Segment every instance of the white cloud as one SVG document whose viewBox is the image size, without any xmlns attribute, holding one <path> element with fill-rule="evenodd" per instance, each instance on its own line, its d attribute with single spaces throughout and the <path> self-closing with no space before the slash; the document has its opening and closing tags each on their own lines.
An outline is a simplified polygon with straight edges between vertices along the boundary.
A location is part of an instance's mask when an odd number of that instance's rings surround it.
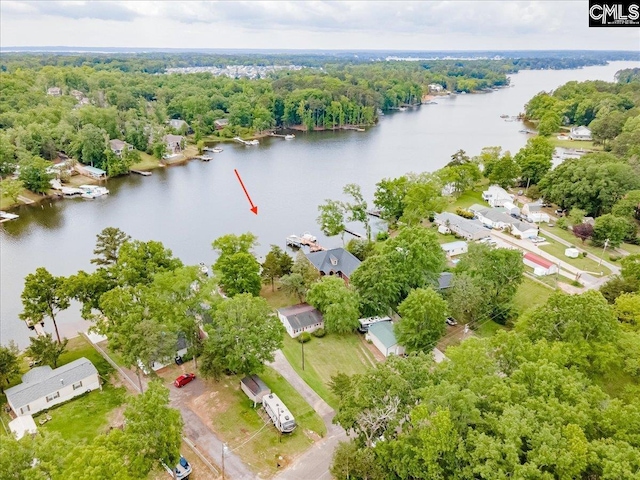
<svg viewBox="0 0 640 480">
<path fill-rule="evenodd" d="M 590 29 L 587 25 L 588 2 L 584 1 L 488 1 L 400 2 L 378 1 L 263 1 L 181 2 L 159 1 L 94 1 L 72 2 L 67 1 L 29 2 L 3 0 L 0 4 L 0 41 L 3 46 L 44 46 L 49 45 L 153 47 L 162 48 L 257 48 L 453 50 L 474 49 L 639 49 L 640 33 L 634 28 L 610 28 Z"/>
</svg>

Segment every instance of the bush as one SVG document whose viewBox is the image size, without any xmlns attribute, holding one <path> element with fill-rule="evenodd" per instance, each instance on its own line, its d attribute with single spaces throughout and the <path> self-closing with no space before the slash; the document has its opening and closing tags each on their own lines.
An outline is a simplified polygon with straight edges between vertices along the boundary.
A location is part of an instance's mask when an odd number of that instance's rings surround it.
<svg viewBox="0 0 640 480">
<path fill-rule="evenodd" d="M 326 335 L 326 331 L 322 328 L 320 328 L 312 332 L 312 335 L 318 338 L 321 338 L 325 336 Z"/>
<path fill-rule="evenodd" d="M 301 343 L 306 343 L 310 341 L 311 339 L 311 335 L 307 332 L 302 332 L 297 338 L 298 342 Z"/>
<path fill-rule="evenodd" d="M 381 242 L 386 241 L 389 237 L 389 233 L 386 231 L 380 231 L 382 232 L 378 232 L 376 236 L 376 241 Z"/>
<path fill-rule="evenodd" d="M 581 252 L 582 257 L 585 258 L 588 256 L 588 252 Z"/>
<path fill-rule="evenodd" d="M 464 218 L 469 219 L 473 219 L 475 215 L 474 214 L 474 213 L 468 210 L 459 207 L 457 208 L 456 209 L 456 214 Z"/>
<path fill-rule="evenodd" d="M 609 256 L 609 260 L 615 262 L 619 260 L 620 258 L 620 256 L 615 254 L 610 254 Z"/>
<path fill-rule="evenodd" d="M 558 227 L 564 230 L 568 230 L 568 220 L 565 218 L 567 217 L 561 217 L 557 220 L 556 224 Z"/>
</svg>

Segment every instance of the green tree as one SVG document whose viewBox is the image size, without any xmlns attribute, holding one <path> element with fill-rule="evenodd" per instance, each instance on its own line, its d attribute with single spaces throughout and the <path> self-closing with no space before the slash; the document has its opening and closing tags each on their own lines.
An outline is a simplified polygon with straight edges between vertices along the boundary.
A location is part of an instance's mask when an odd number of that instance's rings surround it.
<svg viewBox="0 0 640 480">
<path fill-rule="evenodd" d="M 487 314 L 496 321 L 500 323 L 505 323 L 511 314 L 512 301 L 523 278 L 524 268 L 522 261 L 522 255 L 521 251 L 500 248 L 495 249 L 483 244 L 470 244 L 468 252 L 457 265 L 456 269 L 457 273 L 465 273 L 474 279 L 474 283 L 482 289 L 488 310 Z"/>
<path fill-rule="evenodd" d="M 409 184 L 407 177 L 403 176 L 395 179 L 384 179 L 376 184 L 376 190 L 374 194 L 374 204 L 379 209 L 382 218 L 392 223 L 396 222 L 403 216 L 405 204 L 404 200 Z"/>
<path fill-rule="evenodd" d="M 499 185 L 504 188 L 512 187 L 521 174 L 521 170 L 516 160 L 512 157 L 510 153 L 506 152 L 503 156 L 493 163 L 489 172 L 485 172 L 487 177 L 491 182 Z"/>
<path fill-rule="evenodd" d="M 353 273 L 350 282 L 353 286 L 360 297 L 360 311 L 364 316 L 387 315 L 390 309 L 396 306 L 401 294 L 401 286 L 397 279 L 393 264 L 387 256 L 379 255 L 375 255 L 364 260 L 360 265 Z"/>
<path fill-rule="evenodd" d="M 104 130 L 90 123 L 83 126 L 79 131 L 75 145 L 75 152 L 80 161 L 86 165 L 90 165 L 99 168 L 106 168 L 107 157 L 105 152 L 110 150 L 107 145 L 107 136 Z"/>
<path fill-rule="evenodd" d="M 616 298 L 614 306 L 619 320 L 631 328 L 636 330 L 640 329 L 640 295 L 638 294 L 624 293 Z"/>
<path fill-rule="evenodd" d="M 555 133 L 560 129 L 561 123 L 561 118 L 557 113 L 553 112 L 554 113 L 549 112 L 544 115 L 541 119 L 538 125 L 538 134 L 544 137 L 550 136 Z"/>
<path fill-rule="evenodd" d="M 17 203 L 19 197 L 24 189 L 24 185 L 22 181 L 14 179 L 4 179 L 0 184 L 0 188 L 2 193 L 2 197 L 10 199 L 13 203 Z"/>
<path fill-rule="evenodd" d="M 19 179 L 26 188 L 36 193 L 45 193 L 51 188 L 50 181 L 54 178 L 54 174 L 47 172 L 51 165 L 51 163 L 39 157 L 32 157 L 20 162 L 20 170 Z"/>
<path fill-rule="evenodd" d="M 431 351 L 439 339 L 446 331 L 445 321 L 447 310 L 447 302 L 431 288 L 420 288 L 411 291 L 407 297 L 398 307 L 398 312 L 402 318 L 394 327 L 398 343 L 406 347 L 408 352 L 414 352 L 418 351 L 427 352 Z"/>
<path fill-rule="evenodd" d="M 634 190 L 626 193 L 627 194 L 613 206 L 611 213 L 616 216 L 621 217 L 633 218 L 640 221 L 640 190 Z"/>
<path fill-rule="evenodd" d="M 345 226 L 344 207 L 341 202 L 333 200 L 327 199 L 324 204 L 318 207 L 319 215 L 317 218 L 317 222 L 322 232 L 327 236 L 332 237 L 330 236 L 340 235 L 344 244 L 344 232 Z"/>
<path fill-rule="evenodd" d="M 15 171 L 17 164 L 17 160 L 15 156 L 15 147 L 11 142 L 8 135 L 0 134 L 0 178 L 4 178 L 13 174 Z"/>
<path fill-rule="evenodd" d="M 50 318 L 54 326 L 58 343 L 61 343 L 60 335 L 56 321 L 56 314 L 69 307 L 69 297 L 65 287 L 65 278 L 52 276 L 44 267 L 38 267 L 34 273 L 28 275 L 25 279 L 25 285 L 21 295 L 23 306 L 23 311 L 19 316 L 22 320 L 34 323 L 43 322 L 45 317 Z"/>
<path fill-rule="evenodd" d="M 596 218 L 593 231 L 592 240 L 595 245 L 603 245 L 608 239 L 608 244 L 613 247 L 618 247 L 626 239 L 631 235 L 635 233 L 635 225 L 630 222 L 627 218 L 617 217 L 611 214 L 606 214 Z"/>
<path fill-rule="evenodd" d="M 243 252 L 239 252 L 228 256 L 221 256 L 216 263 L 219 276 L 219 283 L 226 295 L 232 297 L 239 294 L 245 293 L 249 293 L 254 296 L 258 296 L 261 289 L 260 264 L 252 254 Z"/>
<path fill-rule="evenodd" d="M 407 192 L 403 199 L 403 208 L 402 221 L 409 225 L 416 225 L 426 218 L 432 217 L 434 213 L 442 212 L 447 202 L 442 196 L 442 186 L 435 175 L 428 174 L 424 174 L 412 180 L 411 180 L 407 188 Z"/>
<path fill-rule="evenodd" d="M 291 273 L 291 274 L 283 276 L 280 283 L 283 291 L 289 295 L 293 295 L 297 297 L 300 302 L 304 302 L 308 288 L 304 280 L 303 276 L 299 273 Z"/>
<path fill-rule="evenodd" d="M 132 471 L 137 471 L 145 476 L 155 466 L 160 466 L 157 462 L 162 462 L 166 465 L 174 466 L 178 463 L 180 456 L 180 448 L 182 441 L 182 435 L 183 421 L 179 411 L 169 407 L 169 390 L 159 381 L 149 382 L 148 390 L 139 396 L 132 397 L 124 413 L 126 421 L 124 430 L 129 446 L 129 452 L 135 452 Z"/>
<path fill-rule="evenodd" d="M 153 141 L 152 148 L 152 152 L 155 157 L 160 160 L 164 159 L 164 156 L 168 153 L 167 146 L 162 137 L 161 137 Z"/>
<path fill-rule="evenodd" d="M 118 254 L 120 249 L 124 243 L 130 240 L 130 236 L 118 228 L 114 227 L 107 227 L 97 234 L 96 245 L 93 252 L 95 256 L 91 261 L 91 263 L 101 266 L 107 266 L 116 265 L 118 258 Z"/>
<path fill-rule="evenodd" d="M 275 351 L 282 347 L 283 328 L 278 318 L 271 314 L 271 310 L 266 301 L 260 297 L 254 297 L 246 293 L 241 294 L 221 303 L 212 315 L 213 323 L 204 327 L 209 335 L 205 342 L 201 364 L 202 375 L 219 379 L 223 373 L 228 372 L 243 375 L 255 374 L 262 370 L 265 362 L 273 361 Z"/>
<path fill-rule="evenodd" d="M 19 352 L 16 343 L 11 342 L 6 346 L 0 345 L 0 393 L 4 393 L 4 388 L 9 385 L 16 376 L 20 374 L 20 366 L 18 356 Z"/>
<path fill-rule="evenodd" d="M 570 210 L 568 215 L 567 216 L 571 225 L 576 226 L 574 225 L 579 225 L 583 223 L 583 220 L 586 215 L 586 211 L 575 207 Z"/>
<path fill-rule="evenodd" d="M 30 337 L 30 344 L 26 351 L 27 355 L 32 358 L 38 363 L 51 366 L 53 369 L 57 368 L 59 358 L 65 350 L 68 342 L 66 338 L 61 342 L 60 341 L 56 342 L 53 338 L 51 334 L 47 333 L 48 334 Z"/>
<path fill-rule="evenodd" d="M 622 265 L 621 274 L 623 278 L 631 281 L 640 282 L 640 254 L 634 254 L 626 257 L 622 259 L 621 264 Z"/>
<path fill-rule="evenodd" d="M 450 289 L 449 287 L 446 297 L 449 306 L 448 311 L 459 321 L 466 323 L 471 323 L 489 316 L 490 312 L 487 308 L 483 291 L 482 280 L 464 273 L 454 275 Z"/>
<path fill-rule="evenodd" d="M 336 333 L 340 334 L 352 332 L 359 326 L 359 303 L 357 295 L 354 291 L 347 287 L 342 279 L 334 276 L 324 276 L 320 281 L 313 284 L 309 290 L 306 297 L 308 302 L 320 311 L 323 315 L 325 324 L 325 328 L 328 333 Z"/>
<path fill-rule="evenodd" d="M 118 256 L 114 267 L 112 267 L 116 274 L 119 285 L 128 285 L 149 284 L 153 279 L 153 275 L 159 272 L 171 271 L 183 266 L 182 262 L 178 259 L 174 258 L 171 250 L 165 248 L 161 242 L 153 241 L 144 242 L 136 240 L 127 240 L 122 243 L 117 252 Z"/>
<path fill-rule="evenodd" d="M 368 212 L 368 206 L 361 192 L 360 186 L 356 184 L 348 184 L 343 189 L 343 193 L 351 197 L 352 201 L 344 204 L 344 208 L 349 214 L 347 221 L 353 221 L 362 223 L 365 229 L 368 240 L 371 240 L 371 230 Z"/>
<path fill-rule="evenodd" d="M 265 257 L 265 260 L 262 265 L 262 270 L 261 274 L 263 281 L 270 283 L 273 291 L 275 290 L 275 280 L 291 273 L 291 270 L 293 266 L 293 259 L 279 247 L 275 245 L 271 245 L 271 248 Z"/>
</svg>

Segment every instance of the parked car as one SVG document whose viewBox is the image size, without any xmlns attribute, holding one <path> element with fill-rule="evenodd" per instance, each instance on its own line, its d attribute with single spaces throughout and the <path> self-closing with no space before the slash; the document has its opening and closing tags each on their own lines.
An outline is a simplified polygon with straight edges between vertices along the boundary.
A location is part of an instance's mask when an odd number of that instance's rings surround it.
<svg viewBox="0 0 640 480">
<path fill-rule="evenodd" d="M 536 243 L 541 243 L 546 241 L 546 238 L 537 236 L 535 237 L 531 237 L 530 240 L 531 242 Z"/>
<path fill-rule="evenodd" d="M 189 476 L 192 472 L 192 468 L 188 461 L 182 456 L 180 457 L 179 463 L 175 466 L 176 480 L 188 480 Z"/>
<path fill-rule="evenodd" d="M 457 325 L 457 321 L 453 318 L 451 317 L 447 317 L 446 320 L 447 325 L 451 326 L 455 326 Z"/>
<path fill-rule="evenodd" d="M 195 374 L 191 373 L 187 373 L 178 377 L 174 382 L 174 385 L 179 388 L 180 388 L 185 385 L 186 385 L 196 378 Z"/>
</svg>

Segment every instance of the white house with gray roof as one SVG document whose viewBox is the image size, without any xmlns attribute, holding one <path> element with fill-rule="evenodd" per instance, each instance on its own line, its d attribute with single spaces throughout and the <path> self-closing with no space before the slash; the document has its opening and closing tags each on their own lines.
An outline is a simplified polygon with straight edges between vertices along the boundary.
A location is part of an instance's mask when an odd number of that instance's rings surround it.
<svg viewBox="0 0 640 480">
<path fill-rule="evenodd" d="M 86 392 L 101 388 L 98 372 L 94 365 L 87 359 L 83 357 L 53 370 L 50 366 L 42 366 L 34 368 L 22 376 L 23 383 L 8 389 L 5 392 L 8 404 L 17 416 L 26 415 L 32 415 L 74 398 Z"/>
<path fill-rule="evenodd" d="M 469 241 L 474 240 L 478 240 L 489 236 L 489 231 L 484 227 L 480 221 L 466 219 L 458 215 L 447 212 L 436 214 L 433 222 L 439 226 L 438 231 L 443 234 L 452 233 Z"/>
<path fill-rule="evenodd" d="M 486 190 L 482 192 L 482 198 L 492 207 L 502 207 L 506 202 L 512 203 L 514 197 L 501 187 L 497 185 L 492 185 Z"/>
<path fill-rule="evenodd" d="M 276 310 L 279 318 L 289 335 L 294 338 L 305 332 L 312 332 L 320 328 L 324 328 L 324 320 L 321 313 L 312 306 L 304 303 Z"/>
</svg>

